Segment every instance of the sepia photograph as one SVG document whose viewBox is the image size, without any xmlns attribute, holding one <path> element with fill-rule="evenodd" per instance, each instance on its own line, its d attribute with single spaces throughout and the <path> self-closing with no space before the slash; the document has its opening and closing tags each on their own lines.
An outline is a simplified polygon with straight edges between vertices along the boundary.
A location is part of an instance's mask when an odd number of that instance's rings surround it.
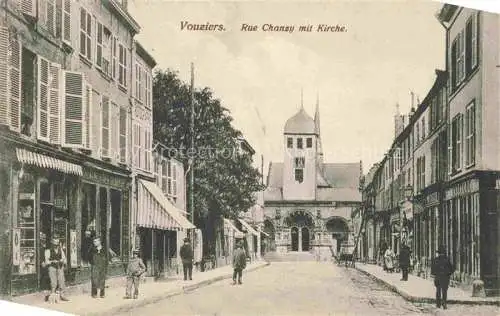
<svg viewBox="0 0 500 316">
<path fill-rule="evenodd" d="M 403 0 L 0 0 L 0 311 L 6 315 L 75 315 L 88 316 L 167 315 L 296 316 L 319 315 L 500 315 L 500 4 L 495 1 Z"/>
</svg>

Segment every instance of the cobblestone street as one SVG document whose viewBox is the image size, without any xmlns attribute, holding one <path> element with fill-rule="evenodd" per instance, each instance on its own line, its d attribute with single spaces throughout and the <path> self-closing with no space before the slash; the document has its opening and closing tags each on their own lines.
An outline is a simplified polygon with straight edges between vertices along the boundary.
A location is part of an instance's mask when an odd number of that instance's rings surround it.
<svg viewBox="0 0 500 316">
<path fill-rule="evenodd" d="M 411 304 L 356 270 L 339 267 L 331 263 L 303 262 L 275 262 L 268 267 L 243 275 L 243 285 L 232 286 L 228 280 L 222 281 L 186 294 L 170 298 L 155 304 L 135 309 L 120 315 L 263 315 L 489 315 L 498 315 L 498 306 L 472 306 L 450 305 L 447 311 L 437 309 L 431 304 Z"/>
</svg>

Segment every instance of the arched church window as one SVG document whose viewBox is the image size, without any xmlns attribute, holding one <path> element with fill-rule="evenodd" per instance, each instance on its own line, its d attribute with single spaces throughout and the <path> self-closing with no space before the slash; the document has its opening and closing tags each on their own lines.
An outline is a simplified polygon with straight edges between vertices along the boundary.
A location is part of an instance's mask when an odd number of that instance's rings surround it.
<svg viewBox="0 0 500 316">
<path fill-rule="evenodd" d="M 307 137 L 306 144 L 307 148 L 312 148 L 312 139 L 310 136 L 308 139 Z"/>
</svg>

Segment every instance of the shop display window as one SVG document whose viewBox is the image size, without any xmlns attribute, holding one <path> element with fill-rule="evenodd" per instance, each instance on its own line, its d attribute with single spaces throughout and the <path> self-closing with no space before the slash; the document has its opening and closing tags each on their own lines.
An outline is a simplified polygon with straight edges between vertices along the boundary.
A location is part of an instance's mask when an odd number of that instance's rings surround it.
<svg viewBox="0 0 500 316">
<path fill-rule="evenodd" d="M 14 273 L 19 274 L 32 274 L 36 273 L 36 227 L 35 223 L 36 219 L 35 212 L 35 181 L 33 175 L 21 172 L 19 183 L 17 221 L 15 229 L 14 227 L 13 246 L 13 259 Z"/>
</svg>

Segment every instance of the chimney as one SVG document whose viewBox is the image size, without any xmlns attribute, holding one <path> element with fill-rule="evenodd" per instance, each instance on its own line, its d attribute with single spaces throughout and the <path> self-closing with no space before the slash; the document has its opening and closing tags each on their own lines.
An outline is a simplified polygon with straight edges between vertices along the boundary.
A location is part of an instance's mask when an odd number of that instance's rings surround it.
<svg viewBox="0 0 500 316">
<path fill-rule="evenodd" d="M 404 119 L 399 110 L 399 105 L 397 102 L 396 107 L 396 112 L 394 118 L 395 133 L 395 137 L 396 137 L 403 131 L 404 127 Z"/>
</svg>

